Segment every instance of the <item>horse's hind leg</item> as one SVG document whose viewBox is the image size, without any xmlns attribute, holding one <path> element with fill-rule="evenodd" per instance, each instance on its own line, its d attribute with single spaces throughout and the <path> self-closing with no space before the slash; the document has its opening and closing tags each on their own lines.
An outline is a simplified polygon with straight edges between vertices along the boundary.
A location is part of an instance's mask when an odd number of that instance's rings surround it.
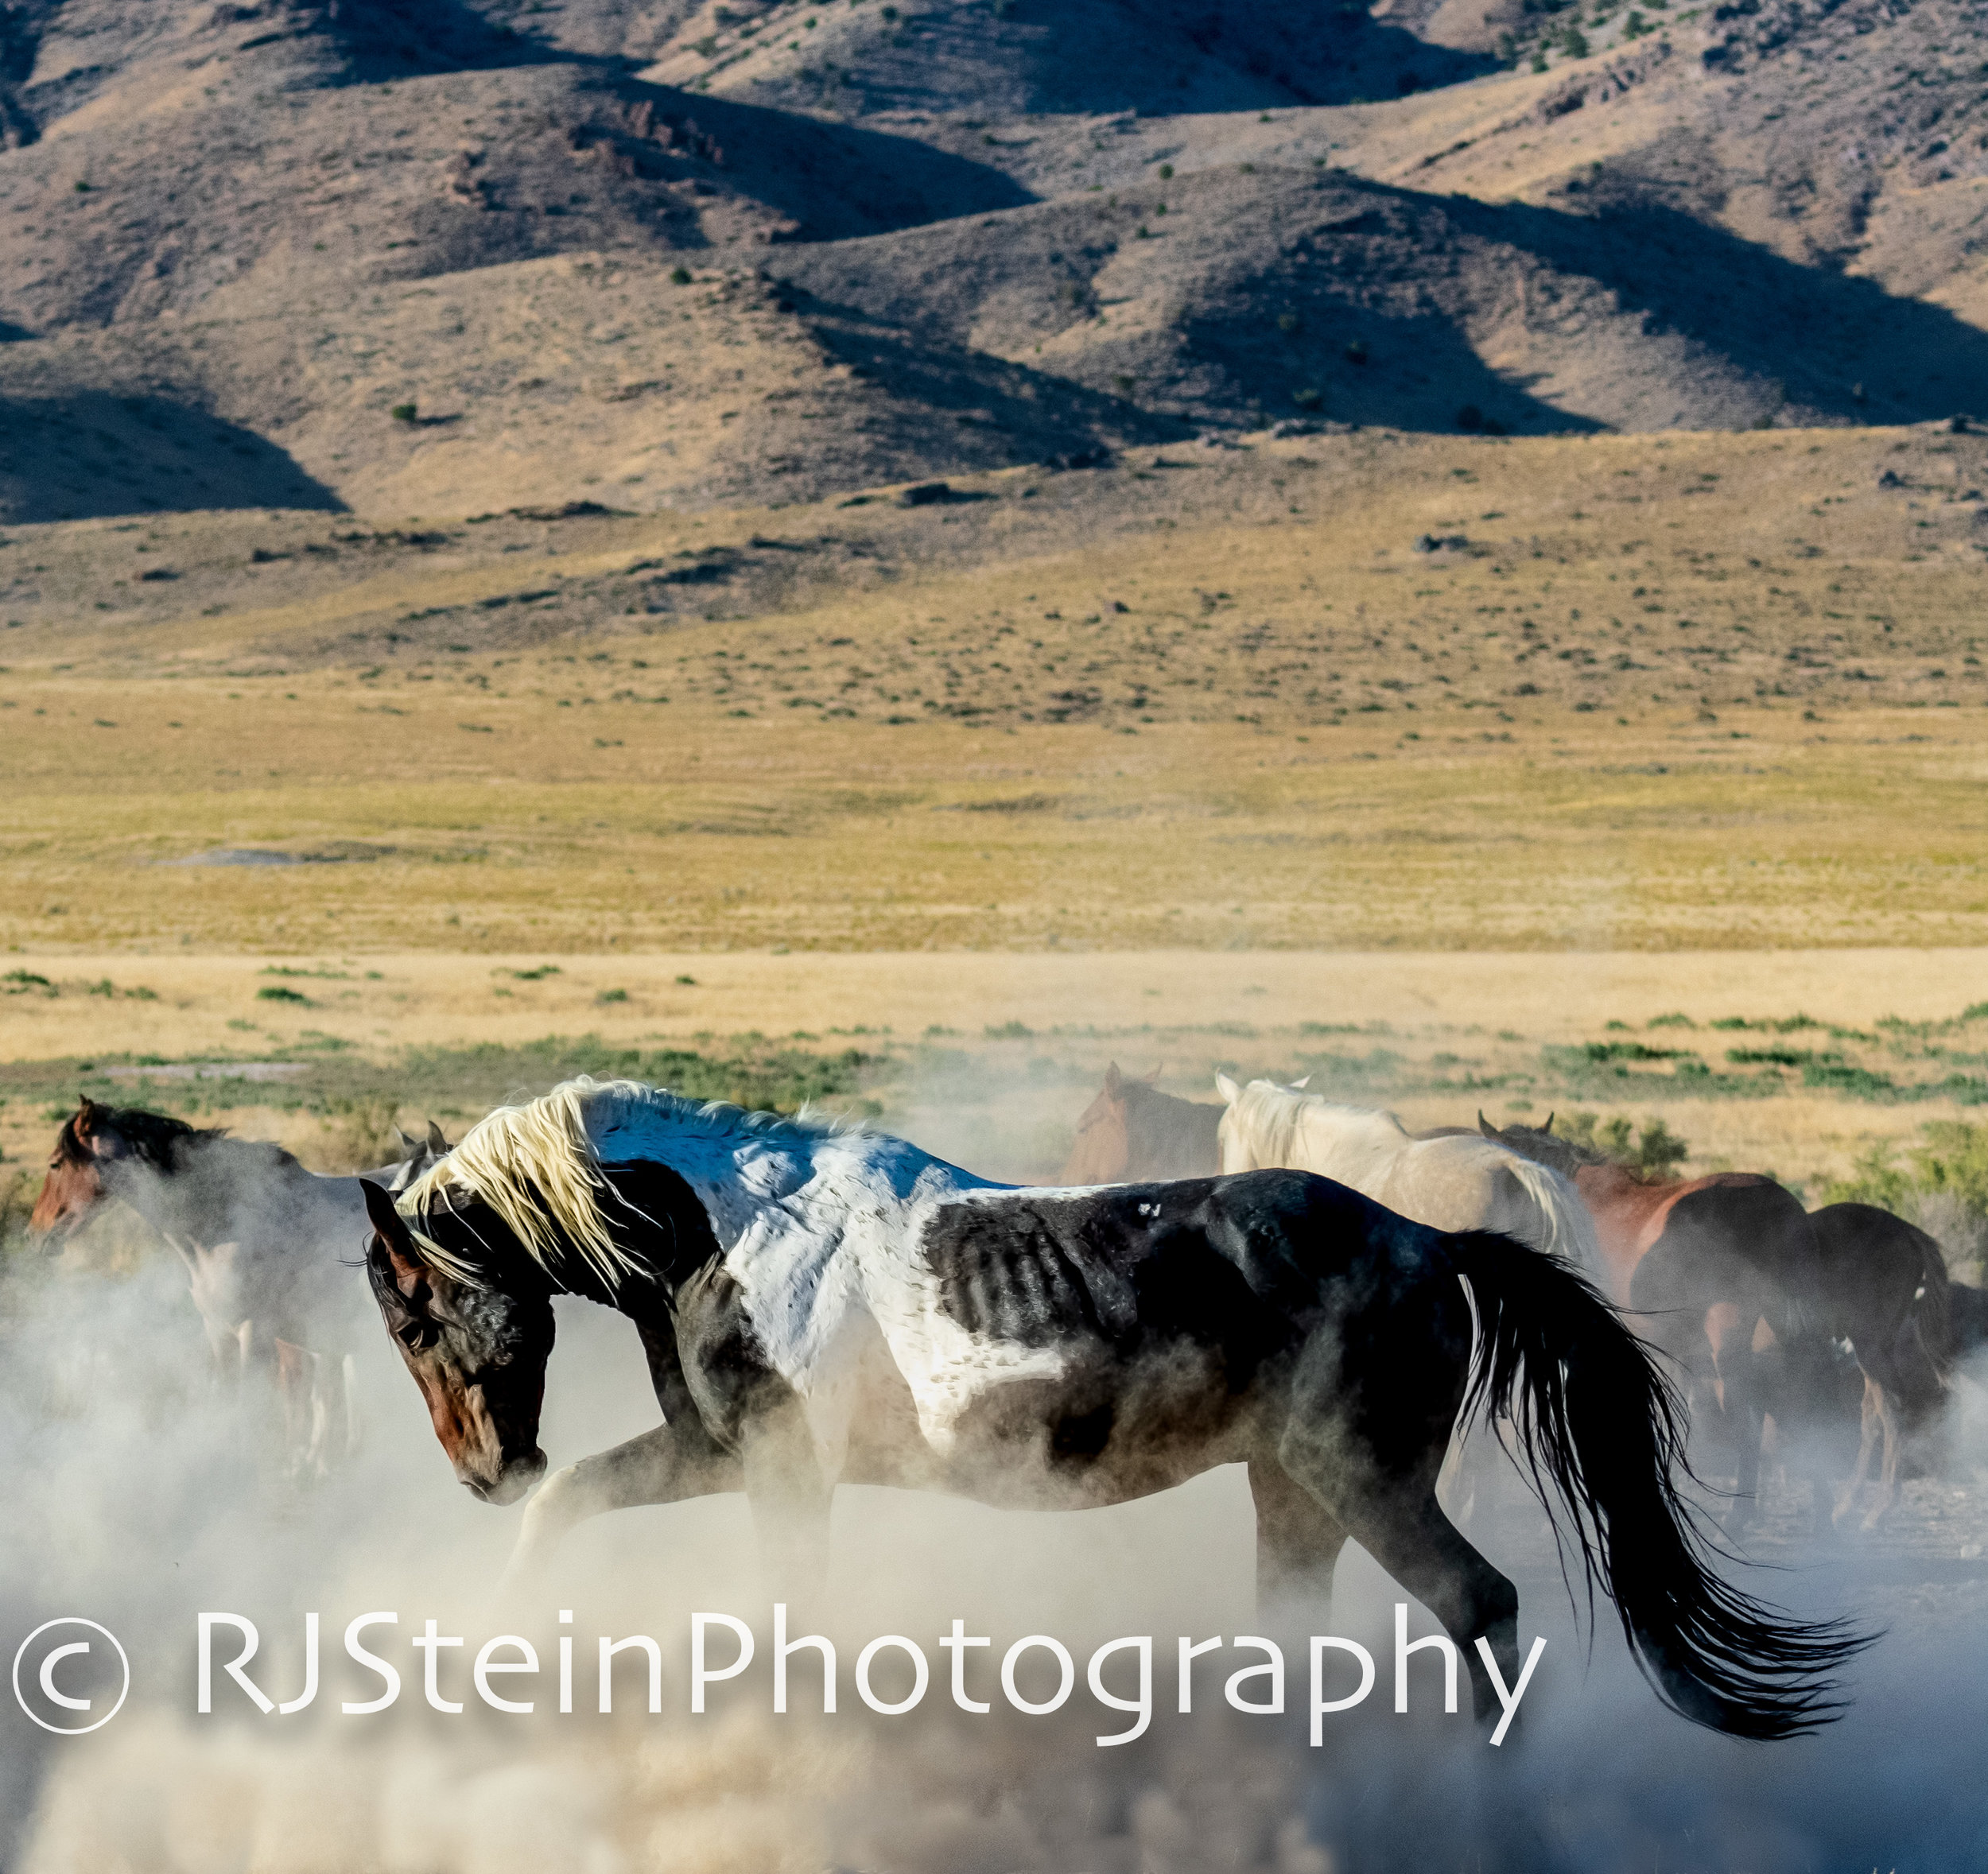
<svg viewBox="0 0 1988 1874">
<path fill-rule="evenodd" d="M 1493 1721 L 1501 1708 L 1474 1643 L 1485 1638 L 1508 1687 L 1516 1683 L 1518 1596 L 1514 1585 L 1482 1556 L 1451 1523 L 1435 1500 L 1433 1464 L 1426 1472 L 1393 1480 L 1376 1476 L 1349 1489 L 1345 1479 L 1318 1476 L 1300 1461 L 1298 1473 L 1350 1535 L 1360 1541 L 1387 1573 L 1432 1612 L 1457 1647 L 1469 1674 L 1476 1717 Z"/>
<path fill-rule="evenodd" d="M 1345 1530 L 1322 1505 L 1315 1496 L 1292 1478 L 1274 1456 L 1252 1457 L 1247 1467 L 1256 1516 L 1256 1576 L 1260 1607 L 1279 1600 L 1326 1601 L 1330 1599 L 1337 1560 L 1348 1538 Z"/>
</svg>

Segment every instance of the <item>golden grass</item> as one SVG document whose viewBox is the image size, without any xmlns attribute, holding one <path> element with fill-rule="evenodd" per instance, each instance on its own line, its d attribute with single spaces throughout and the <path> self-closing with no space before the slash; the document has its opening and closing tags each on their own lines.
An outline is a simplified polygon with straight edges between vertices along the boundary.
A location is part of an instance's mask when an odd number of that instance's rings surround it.
<svg viewBox="0 0 1988 1874">
<path fill-rule="evenodd" d="M 1988 928 L 1988 733 L 1971 480 L 1988 479 L 1981 440 L 1917 430 L 1508 442 L 1358 436 L 1154 456 L 1106 475 L 984 477 L 969 506 L 492 523 L 394 531 L 260 514 L 18 530 L 0 547 L 8 612 L 0 836 L 10 884 L 0 940 L 23 947 L 604 951 L 775 947 L 1616 948 L 1974 944 Z M 177 863 L 226 846 L 270 848 L 324 862 L 253 869 Z M 1417 535 L 1456 532 L 1474 544 L 1418 556 Z"/>
</svg>

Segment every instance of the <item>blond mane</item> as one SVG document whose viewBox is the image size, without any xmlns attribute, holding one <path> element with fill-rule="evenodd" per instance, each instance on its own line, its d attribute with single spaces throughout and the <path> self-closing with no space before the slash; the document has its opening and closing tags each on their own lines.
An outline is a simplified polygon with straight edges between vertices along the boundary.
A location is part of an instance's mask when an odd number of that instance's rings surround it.
<svg viewBox="0 0 1988 1874">
<path fill-rule="evenodd" d="M 702 1136 L 792 1135 L 810 1141 L 858 1127 L 802 1112 L 792 1118 L 749 1112 L 726 1102 L 698 1102 L 628 1078 L 598 1081 L 584 1075 L 565 1081 L 540 1098 L 498 1108 L 470 1130 L 460 1143 L 411 1184 L 396 1202 L 416 1241 L 437 1266 L 463 1280 L 476 1281 L 480 1273 L 421 1232 L 422 1216 L 433 1203 L 480 1202 L 496 1214 L 535 1261 L 549 1271 L 569 1249 L 613 1293 L 627 1278 L 652 1275 L 650 1265 L 618 1244 L 603 1209 L 604 1197 L 615 1195 L 604 1171 L 591 1121 L 651 1122 L 658 1127 Z"/>
</svg>

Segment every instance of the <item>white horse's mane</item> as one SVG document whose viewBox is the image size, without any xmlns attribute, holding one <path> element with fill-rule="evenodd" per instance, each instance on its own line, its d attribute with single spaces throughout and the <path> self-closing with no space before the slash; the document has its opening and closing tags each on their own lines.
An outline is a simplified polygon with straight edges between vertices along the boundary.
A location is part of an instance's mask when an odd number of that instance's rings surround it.
<svg viewBox="0 0 1988 1874">
<path fill-rule="evenodd" d="M 540 1098 L 499 1107 L 473 1127 L 455 1148 L 408 1187 L 396 1205 L 423 1251 L 448 1273 L 472 1282 L 480 1273 L 424 1233 L 418 1226 L 431 1205 L 463 1200 L 480 1202 L 494 1212 L 535 1261 L 549 1271 L 569 1246 L 612 1293 L 625 1278 L 653 1275 L 649 1263 L 616 1242 L 601 1205 L 611 1190 L 600 1158 L 596 1135 L 633 1119 L 650 1130 L 674 1131 L 702 1141 L 790 1137 L 797 1144 L 860 1128 L 849 1122 L 802 1112 L 792 1117 L 749 1111 L 724 1101 L 697 1101 L 628 1078 L 599 1081 L 583 1074 L 562 1083 Z"/>
<path fill-rule="evenodd" d="M 1280 1164 L 1295 1163 L 1298 1130 L 1307 1114 L 1322 1112 L 1369 1134 L 1361 1142 L 1369 1150 L 1399 1145 L 1410 1137 L 1396 1114 L 1384 1109 L 1353 1106 L 1261 1078 L 1243 1087 L 1231 1107 L 1237 1123 L 1247 1126 L 1263 1162 Z"/>
<path fill-rule="evenodd" d="M 1259 1165 L 1301 1166 L 1379 1195 L 1365 1180 L 1389 1173 L 1414 1154 L 1425 1168 L 1419 1188 L 1428 1192 L 1431 1161 L 1454 1166 L 1458 1161 L 1495 1163 L 1520 1190 L 1537 1220 L 1539 1239 L 1532 1247 L 1563 1255 L 1588 1275 L 1600 1279 L 1604 1266 L 1592 1219 L 1567 1180 L 1501 1144 L 1471 1135 L 1418 1141 L 1392 1111 L 1340 1104 L 1291 1086 L 1260 1079 L 1236 1090 L 1223 1121 L 1225 1138 L 1234 1128 Z M 1400 1207 L 1400 1197 L 1392 1194 L 1387 1200 Z"/>
</svg>

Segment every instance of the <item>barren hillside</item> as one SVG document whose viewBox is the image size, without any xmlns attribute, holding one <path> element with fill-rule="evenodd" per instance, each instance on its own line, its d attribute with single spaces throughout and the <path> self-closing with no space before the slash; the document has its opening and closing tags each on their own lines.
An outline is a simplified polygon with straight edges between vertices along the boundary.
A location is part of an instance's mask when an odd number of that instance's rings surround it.
<svg viewBox="0 0 1988 1874">
<path fill-rule="evenodd" d="M 1988 116 L 1978 68 L 1978 4 L 1627 10 L 1613 1 L 1501 14 L 1498 0 L 1352 6 L 997 0 L 689 4 L 687 1 L 25 0 L 0 19 L 0 517 L 22 520 L 241 505 L 437 514 L 600 497 L 640 511 L 816 499 L 883 482 L 1023 465 L 1278 422 L 1538 433 L 1912 421 L 1988 407 L 1987 305 L 1973 258 Z"/>
</svg>

